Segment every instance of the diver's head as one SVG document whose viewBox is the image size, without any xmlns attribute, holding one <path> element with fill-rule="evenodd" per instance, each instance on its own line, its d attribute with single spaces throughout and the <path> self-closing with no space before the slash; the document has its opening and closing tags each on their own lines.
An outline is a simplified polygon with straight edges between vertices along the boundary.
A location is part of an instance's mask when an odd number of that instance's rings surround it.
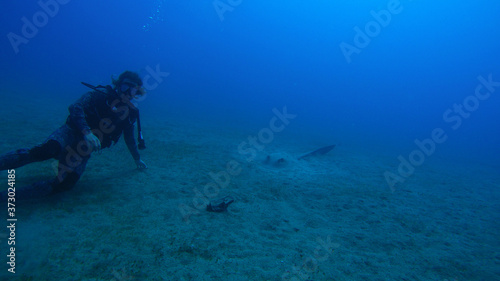
<svg viewBox="0 0 500 281">
<path fill-rule="evenodd" d="M 118 80 L 113 80 L 113 84 L 115 89 L 120 95 L 124 95 L 130 99 L 140 97 L 144 95 L 146 91 L 142 87 L 143 83 L 142 80 L 137 73 L 130 71 L 126 71 L 119 75 Z"/>
</svg>

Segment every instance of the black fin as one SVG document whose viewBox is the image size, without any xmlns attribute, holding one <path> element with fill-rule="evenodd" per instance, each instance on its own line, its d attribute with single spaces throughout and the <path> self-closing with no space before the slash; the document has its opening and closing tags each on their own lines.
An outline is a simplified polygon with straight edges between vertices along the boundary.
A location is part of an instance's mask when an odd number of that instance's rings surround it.
<svg viewBox="0 0 500 281">
<path fill-rule="evenodd" d="M 330 146 L 323 147 L 316 150 L 303 155 L 298 158 L 298 160 L 299 160 L 312 156 L 324 155 L 325 154 L 332 150 L 335 146 L 336 145 L 328 145 Z"/>
</svg>

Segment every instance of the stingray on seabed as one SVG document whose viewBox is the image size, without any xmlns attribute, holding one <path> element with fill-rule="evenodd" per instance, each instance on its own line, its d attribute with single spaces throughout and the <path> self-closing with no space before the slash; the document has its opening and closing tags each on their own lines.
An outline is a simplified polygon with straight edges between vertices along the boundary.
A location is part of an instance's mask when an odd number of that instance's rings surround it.
<svg viewBox="0 0 500 281">
<path fill-rule="evenodd" d="M 297 158 L 291 158 L 288 154 L 284 153 L 276 153 L 268 154 L 264 160 L 264 164 L 271 164 L 275 166 L 282 166 L 289 162 L 291 161 L 289 160 L 301 160 L 320 156 L 324 155 L 331 151 L 335 146 L 336 145 L 331 145 L 323 147 L 307 153 Z"/>
</svg>

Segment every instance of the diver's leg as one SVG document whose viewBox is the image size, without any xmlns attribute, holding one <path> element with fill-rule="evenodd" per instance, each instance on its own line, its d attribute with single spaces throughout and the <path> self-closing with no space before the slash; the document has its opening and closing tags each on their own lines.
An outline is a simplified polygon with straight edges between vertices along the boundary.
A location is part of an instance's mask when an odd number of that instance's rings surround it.
<svg viewBox="0 0 500 281">
<path fill-rule="evenodd" d="M 19 149 L 5 154 L 0 156 L 0 170 L 15 169 L 30 163 L 35 162 L 47 160 L 52 158 L 56 158 L 60 152 L 61 148 L 60 144 L 55 140 L 48 140 L 48 141 L 40 145 L 34 147 L 30 149 Z"/>
<path fill-rule="evenodd" d="M 58 165 L 57 174 L 53 180 L 44 182 L 38 182 L 42 185 L 37 186 L 40 192 L 38 195 L 44 196 L 69 190 L 74 186 L 84 172 L 87 163 L 91 155 L 80 155 L 75 152 L 78 144 L 77 139 L 73 131 L 68 126 L 62 126 L 48 138 L 53 140 L 57 143 L 63 144 L 65 149 L 60 145 L 57 151 L 56 157 L 59 161 Z M 38 157 L 43 157 L 43 154 Z"/>
<path fill-rule="evenodd" d="M 61 191 L 70 189 L 77 181 L 84 170 L 87 162 L 90 156 L 84 157 L 79 162 L 66 162 L 74 159 L 68 156 L 69 150 L 62 150 L 62 148 L 74 143 L 75 138 L 74 133 L 67 125 L 63 125 L 51 135 L 45 143 L 40 146 L 37 146 L 29 150 L 25 150 L 20 153 L 12 153 L 12 159 L 6 159 L 11 161 L 5 161 L 6 165 L 0 162 L 0 168 L 13 169 L 11 165 L 18 164 L 23 161 L 16 160 L 16 156 L 25 162 L 24 165 L 32 162 L 46 160 L 51 158 L 55 158 L 59 160 L 59 170 L 57 176 L 51 180 L 40 181 L 30 185 L 20 188 L 16 188 L 16 200 L 40 198 Z M 0 202 L 6 202 L 8 193 L 5 191 L 0 192 Z M 1 161 L 4 156 L 0 156 Z M 67 168 L 69 164 L 72 168 Z"/>
<path fill-rule="evenodd" d="M 52 193 L 57 193 L 67 191 L 71 189 L 78 181 L 85 170 L 88 161 L 91 156 L 81 157 L 81 159 L 76 166 L 73 161 L 71 164 L 66 161 L 71 161 L 70 158 L 66 157 L 60 159 L 58 170 L 59 171 L 57 176 L 54 180 Z M 74 165 L 67 165 L 72 164 Z"/>
<path fill-rule="evenodd" d="M 41 198 L 51 194 L 53 189 L 53 180 L 51 181 L 40 181 L 30 185 L 15 189 L 15 195 L 14 197 L 16 201 Z M 8 190 L 0 192 L 0 202 L 7 202 Z"/>
<path fill-rule="evenodd" d="M 30 149 L 29 153 L 31 157 L 35 161 L 43 161 L 54 158 L 58 158 L 57 157 L 61 151 L 61 146 L 59 142 L 55 140 L 49 140 L 43 144 Z"/>
<path fill-rule="evenodd" d="M 84 157 L 77 167 L 70 169 L 62 163 L 59 164 L 59 174 L 54 179 L 41 181 L 35 183 L 21 188 L 16 188 L 15 193 L 15 200 L 22 200 L 42 198 L 53 194 L 70 190 L 76 183 L 84 172 L 89 157 Z M 8 190 L 0 192 L 0 202 L 6 202 L 8 194 Z"/>
<path fill-rule="evenodd" d="M 5 154 L 9 157 L 0 156 L 0 167 L 7 169 L 14 169 L 32 162 L 41 161 L 57 157 L 60 153 L 60 146 L 58 142 L 54 140 L 50 140 L 45 143 L 29 150 L 21 149 L 9 154 Z M 58 179 L 54 179 L 52 180 L 47 180 L 39 181 L 30 185 L 18 188 L 15 189 L 15 200 L 23 200 L 41 198 L 51 194 Z M 8 190 L 0 192 L 0 202 L 6 202 L 9 189 Z"/>
<path fill-rule="evenodd" d="M 29 154 L 29 149 L 17 149 L 19 150 L 12 151 L 7 153 L 0 156 L 0 170 L 14 169 L 23 166 L 32 162 L 33 162 Z"/>
</svg>

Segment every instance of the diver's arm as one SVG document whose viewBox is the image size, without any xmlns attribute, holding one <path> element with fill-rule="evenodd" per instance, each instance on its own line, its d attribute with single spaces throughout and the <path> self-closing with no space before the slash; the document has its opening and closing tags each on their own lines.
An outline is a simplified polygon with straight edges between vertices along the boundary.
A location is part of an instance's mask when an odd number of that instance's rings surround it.
<svg viewBox="0 0 500 281">
<path fill-rule="evenodd" d="M 78 100 L 68 108 L 70 114 L 69 118 L 73 126 L 76 126 L 77 129 L 85 135 L 91 134 L 91 130 L 86 120 L 86 115 L 84 109 L 85 108 L 90 106 L 92 97 L 90 92 L 85 94 Z"/>
<path fill-rule="evenodd" d="M 147 168 L 146 164 L 140 159 L 140 155 L 137 148 L 137 145 L 133 136 L 134 126 L 133 124 L 129 124 L 131 125 L 125 127 L 123 133 L 124 131 L 124 139 L 127 146 L 132 156 L 133 157 L 138 168 L 143 169 L 143 168 Z"/>
<path fill-rule="evenodd" d="M 94 135 L 91 131 L 86 119 L 86 115 L 84 109 L 90 107 L 92 104 L 92 96 L 90 91 L 82 96 L 79 100 L 77 100 L 74 104 L 70 105 L 68 109 L 70 113 L 69 119 L 73 126 L 75 126 L 83 135 L 85 140 L 89 146 L 93 148 L 94 151 L 97 151 L 101 149 L 101 144 L 99 138 Z"/>
</svg>

